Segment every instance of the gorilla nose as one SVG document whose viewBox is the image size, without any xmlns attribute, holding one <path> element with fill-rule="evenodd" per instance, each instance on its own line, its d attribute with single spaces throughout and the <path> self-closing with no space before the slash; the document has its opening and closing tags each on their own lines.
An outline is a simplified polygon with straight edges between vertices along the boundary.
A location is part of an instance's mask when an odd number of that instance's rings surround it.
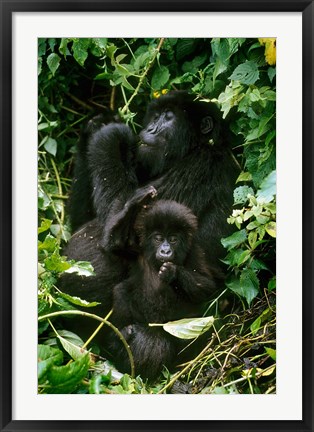
<svg viewBox="0 0 314 432">
<path fill-rule="evenodd" d="M 161 248 L 160 253 L 160 255 L 163 257 L 167 258 L 171 257 L 172 253 L 172 251 L 170 247 L 171 246 L 165 245 Z"/>
</svg>

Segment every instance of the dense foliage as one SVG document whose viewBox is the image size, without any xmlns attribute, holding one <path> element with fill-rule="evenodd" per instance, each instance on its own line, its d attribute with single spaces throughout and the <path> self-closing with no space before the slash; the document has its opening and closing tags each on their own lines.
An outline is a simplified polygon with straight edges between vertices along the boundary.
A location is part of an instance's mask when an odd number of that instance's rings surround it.
<svg viewBox="0 0 314 432">
<path fill-rule="evenodd" d="M 39 379 L 39 393 L 151 393 L 166 392 L 180 380 L 193 393 L 275 393 L 275 247 L 276 225 L 275 92 L 275 76 L 276 48 L 274 39 L 215 38 L 209 39 L 40 39 L 38 45 L 38 123 L 39 139 L 38 162 L 39 172 L 38 195 L 39 226 L 38 231 Z M 81 125 L 91 115 L 105 107 L 118 110 L 122 118 L 137 132 L 140 127 L 144 107 L 151 98 L 155 98 L 171 89 L 188 89 L 198 99 L 217 102 L 229 128 L 233 154 L 241 170 L 234 192 L 234 209 L 227 222 L 236 226 L 235 234 L 221 240 L 227 252 L 224 259 L 227 275 L 225 290 L 216 298 L 210 300 L 206 314 L 215 318 L 214 327 L 207 346 L 197 357 L 172 376 L 165 370 L 163 381 L 150 388 L 139 378 L 120 374 L 99 356 L 91 334 L 89 341 L 83 341 L 76 335 L 66 330 L 65 316 L 85 314 L 87 319 L 95 319 L 95 328 L 110 324 L 110 317 L 98 317 L 88 313 L 88 307 L 93 306 L 85 301 L 62 293 L 58 288 L 58 277 L 64 270 L 92 276 L 93 270 L 89 263 L 68 261 L 61 253 L 62 247 L 72 233 L 66 210 L 75 151 Z M 179 323 L 173 331 L 187 333 L 187 328 Z M 86 312 L 78 311 L 77 306 L 86 308 Z"/>
</svg>

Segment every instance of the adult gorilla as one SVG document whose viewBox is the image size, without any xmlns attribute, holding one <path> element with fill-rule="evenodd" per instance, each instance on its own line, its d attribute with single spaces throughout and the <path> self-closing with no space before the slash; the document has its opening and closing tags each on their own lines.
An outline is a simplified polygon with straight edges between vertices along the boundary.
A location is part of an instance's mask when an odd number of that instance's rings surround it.
<svg viewBox="0 0 314 432">
<path fill-rule="evenodd" d="M 84 133 L 79 149 L 71 202 L 70 214 L 74 231 L 95 215 L 104 231 L 103 247 L 109 251 L 115 248 L 106 234 L 111 231 L 108 224 L 140 188 L 152 185 L 157 191 L 159 199 L 174 200 L 190 208 L 197 217 L 199 226 L 197 238 L 210 264 L 217 263 L 222 251 L 220 239 L 228 233 L 228 225 L 226 219 L 231 210 L 234 184 L 237 174 L 237 169 L 224 138 L 225 132 L 220 113 L 215 104 L 193 100 L 193 96 L 183 92 L 172 92 L 153 101 L 148 107 L 144 122 L 144 127 L 139 136 L 135 136 L 129 127 L 121 123 L 113 122 L 106 124 L 106 119 L 99 116 L 90 121 Z M 83 252 L 84 244 L 79 259 L 89 259 Z"/>
</svg>

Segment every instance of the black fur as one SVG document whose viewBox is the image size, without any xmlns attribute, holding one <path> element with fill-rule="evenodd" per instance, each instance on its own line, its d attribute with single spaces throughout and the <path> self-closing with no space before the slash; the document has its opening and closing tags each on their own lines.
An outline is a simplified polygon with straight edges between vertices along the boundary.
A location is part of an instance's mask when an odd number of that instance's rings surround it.
<svg viewBox="0 0 314 432">
<path fill-rule="evenodd" d="M 163 363 L 172 368 L 178 351 L 179 341 L 158 328 L 148 328 L 147 324 L 153 317 L 161 322 L 192 316 L 199 316 L 201 304 L 215 288 L 215 269 L 222 253 L 220 238 L 229 234 L 229 229 L 226 220 L 232 208 L 234 183 L 238 173 L 224 137 L 224 127 L 217 107 L 213 103 L 195 102 L 192 97 L 183 92 L 173 92 L 154 101 L 148 107 L 142 132 L 137 138 L 128 126 L 115 121 L 109 122 L 99 116 L 90 122 L 83 135 L 79 148 L 71 201 L 70 214 L 73 228 L 77 230 L 64 252 L 71 259 L 92 261 L 97 276 L 87 278 L 67 273 L 61 279 L 61 290 L 88 300 L 96 300 L 102 303 L 98 313 L 104 316 L 115 305 L 113 319 L 122 330 L 132 348 L 138 370 L 150 379 L 158 375 Z M 179 271 L 173 268 L 173 263 L 165 263 L 163 270 L 155 268 L 150 261 L 142 238 L 147 239 L 145 226 L 154 225 L 154 207 L 158 216 L 158 200 L 169 200 L 177 202 L 170 205 L 170 221 L 174 219 L 175 209 L 180 208 L 177 227 L 186 224 L 183 210 L 194 214 L 198 222 L 198 229 L 193 234 L 193 243 L 183 242 L 182 250 L 188 249 Z M 123 369 L 128 370 L 128 361 L 123 347 L 113 339 L 112 346 L 114 359 Z M 151 196 L 157 193 L 157 201 L 141 227 L 139 213 L 144 216 L 143 207 L 150 204 Z M 164 206 L 161 218 L 157 217 L 163 227 L 167 221 Z M 178 291 L 173 289 L 173 280 L 179 287 Z M 148 290 L 148 281 L 153 290 Z M 162 296 L 158 292 L 167 293 Z M 175 307 L 170 307 L 174 301 Z"/>
<path fill-rule="evenodd" d="M 183 341 L 172 336 L 159 327 L 149 327 L 148 323 L 163 323 L 184 318 L 201 316 L 203 311 L 204 303 L 217 288 L 220 274 L 206 265 L 203 250 L 195 243 L 194 238 L 197 226 L 197 219 L 188 208 L 173 201 L 156 201 L 151 208 L 142 210 L 135 224 L 135 229 L 139 239 L 139 254 L 137 259 L 131 267 L 128 278 L 113 288 L 113 314 L 111 319 L 114 324 L 121 329 L 133 353 L 136 370 L 142 377 L 151 380 L 157 379 L 164 365 L 171 370 L 179 362 L 178 355 L 184 345 Z M 130 372 L 129 359 L 125 349 L 117 337 L 113 337 L 109 346 L 115 363 L 121 371 Z M 173 253 L 167 259 L 159 254 L 160 243 L 156 237 L 170 240 L 169 246 Z"/>
<path fill-rule="evenodd" d="M 78 160 L 85 163 L 80 163 L 81 171 L 76 169 L 72 195 L 70 213 L 73 229 L 76 229 L 96 215 L 106 232 L 106 224 L 114 212 L 118 213 L 138 189 L 152 184 L 158 192 L 158 199 L 174 200 L 187 206 L 197 215 L 199 223 L 198 236 L 209 260 L 216 263 L 222 252 L 220 238 L 228 234 L 228 225 L 226 221 L 233 203 L 233 188 L 238 171 L 234 163 L 224 138 L 224 130 L 219 111 L 213 103 L 195 102 L 192 96 L 182 92 L 174 92 L 153 101 L 148 107 L 143 129 L 138 139 L 127 125 L 117 123 L 103 124 L 98 117 L 90 122 L 78 152 Z M 92 196 L 93 204 L 89 203 Z M 137 146 L 139 140 L 141 145 Z"/>
<path fill-rule="evenodd" d="M 101 245 L 103 238 L 103 232 L 97 220 L 87 223 L 72 238 L 65 252 L 69 256 L 77 260 L 81 259 L 81 254 L 94 265 L 96 276 L 86 277 L 79 277 L 72 274 L 63 274 L 60 283 L 62 290 L 90 301 L 99 301 L 103 303 L 93 311 L 104 317 L 113 305 L 113 314 L 109 320 L 119 328 L 129 344 L 133 354 L 137 373 L 151 381 L 157 378 L 165 364 L 171 370 L 178 362 L 178 353 L 185 346 L 183 342 L 167 333 L 161 328 L 149 327 L 147 323 L 161 323 L 184 318 L 202 316 L 205 303 L 219 286 L 221 275 L 219 271 L 209 266 L 206 262 L 205 253 L 195 240 L 197 229 L 197 219 L 189 209 L 173 201 L 158 200 L 151 204 L 156 192 L 151 186 L 137 193 L 111 221 L 107 242 L 110 246 L 111 252 L 106 251 Z M 129 359 L 124 347 L 115 334 L 107 331 L 102 337 L 100 343 L 105 352 L 122 371 L 129 372 Z M 72 329 L 82 336 L 87 337 L 92 328 L 83 321 L 72 322 Z M 160 242 L 155 240 L 156 236 L 168 240 L 172 253 L 166 258 L 159 254 Z"/>
</svg>

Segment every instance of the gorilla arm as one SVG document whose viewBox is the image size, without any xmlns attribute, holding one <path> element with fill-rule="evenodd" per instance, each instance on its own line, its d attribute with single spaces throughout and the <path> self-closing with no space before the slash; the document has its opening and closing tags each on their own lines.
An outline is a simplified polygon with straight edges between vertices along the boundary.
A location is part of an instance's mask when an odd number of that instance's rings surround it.
<svg viewBox="0 0 314 432">
<path fill-rule="evenodd" d="M 161 280 L 169 283 L 173 288 L 189 298 L 190 301 L 195 304 L 199 304 L 209 299 L 210 296 L 218 289 L 221 276 L 216 270 L 214 271 L 207 270 L 202 273 L 196 268 L 194 269 L 188 269 L 182 266 L 176 265 L 170 262 L 166 262 L 160 267 L 159 276 Z"/>
</svg>

